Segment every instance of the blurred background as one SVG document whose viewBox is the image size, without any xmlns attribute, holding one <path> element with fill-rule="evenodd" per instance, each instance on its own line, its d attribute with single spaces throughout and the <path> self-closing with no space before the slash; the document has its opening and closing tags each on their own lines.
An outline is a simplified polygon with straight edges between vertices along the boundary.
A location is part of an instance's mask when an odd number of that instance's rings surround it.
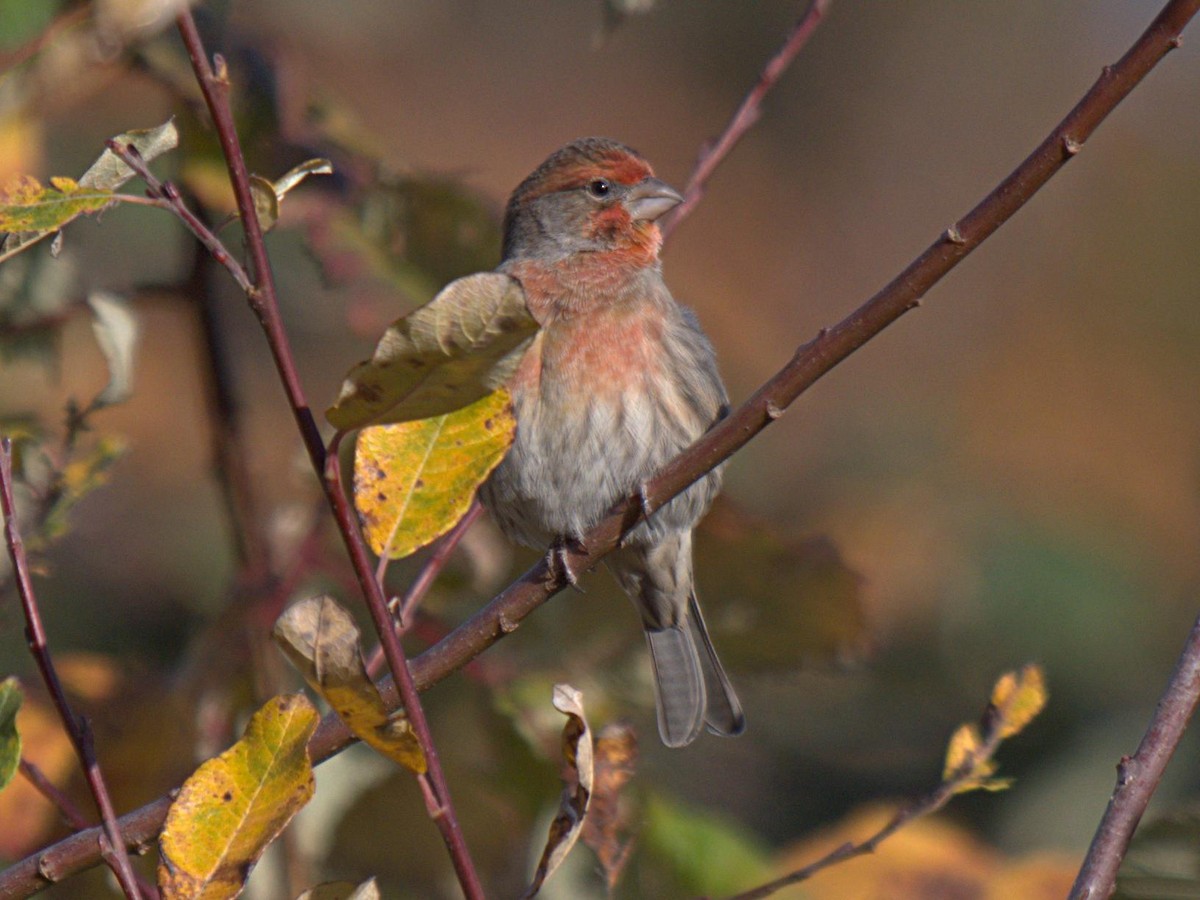
<svg viewBox="0 0 1200 900">
<path fill-rule="evenodd" d="M 554 682 L 580 687 L 594 727 L 627 719 L 641 738 L 624 831 L 636 842 L 618 897 L 730 893 L 814 856 L 822 839 L 864 837 L 881 805 L 934 787 L 949 734 L 979 714 L 997 675 L 1031 661 L 1045 666 L 1051 698 L 1044 715 L 999 755 L 1011 791 L 963 796 L 902 853 L 840 866 L 789 897 L 1061 897 L 1112 790 L 1117 759 L 1134 749 L 1195 615 L 1200 565 L 1200 253 L 1200 61 L 1188 32 L 1183 42 L 1034 200 L 899 322 L 831 373 L 728 465 L 725 498 L 700 537 L 698 580 L 716 642 L 747 708 L 747 734 L 668 752 L 656 742 L 646 657 L 633 610 L 600 571 L 540 611 L 469 674 L 451 677 L 426 698 L 470 845 L 498 897 L 517 894 L 535 859 L 559 792 Z M 252 169 L 273 178 L 306 157 L 330 156 L 338 173 L 297 188 L 269 242 L 305 390 L 320 411 L 387 323 L 457 275 L 495 265 L 505 195 L 553 149 L 583 134 L 609 135 L 640 149 L 665 180 L 682 188 L 702 145 L 720 131 L 803 4 L 660 0 L 616 22 L 612 7 L 582 0 L 419 2 L 264 0 L 202 5 L 209 48 L 229 55 Z M 273 604 L 329 589 L 358 609 L 334 535 L 311 526 L 319 498 L 257 324 L 225 273 L 207 271 L 177 221 L 156 210 L 121 208 L 70 226 L 59 262 L 41 248 L 0 266 L 26 290 L 58 272 L 52 299 L 1 321 L 0 416 L 60 440 L 65 402 L 92 398 L 108 378 L 80 299 L 97 287 L 129 295 L 142 327 L 132 400 L 93 415 L 87 441 L 115 435 L 126 451 L 70 513 L 70 531 L 43 549 L 38 589 L 54 649 L 72 661 L 123 811 L 157 796 L 189 772 L 198 745 L 218 752 L 256 696 L 296 683 L 258 638 Z M 1147 25 L 1158 5 L 1103 1 L 839 3 L 765 103 L 763 117 L 713 178 L 704 200 L 664 248 L 665 278 L 711 334 L 735 403 L 781 367 L 798 346 L 860 305 L 1018 164 Z M 2 174 L 80 175 L 112 135 L 177 116 L 184 146 L 154 165 L 218 217 L 228 203 L 176 38 L 170 28 L 54 80 L 36 56 L 4 77 L 29 80 L 3 119 Z M 288 879 L 379 876 L 387 897 L 453 896 L 451 873 L 410 778 L 358 747 L 319 770 L 317 801 L 293 834 L 289 866 L 270 857 L 255 876 L 257 897 L 286 897 Z M 211 464 L 205 357 L 195 308 L 174 285 L 205 276 L 215 291 L 214 315 L 241 408 L 253 502 L 279 571 L 298 573 L 288 595 L 268 598 L 239 574 L 231 526 Z M 411 652 L 468 615 L 532 561 L 481 522 L 429 601 Z M 75 7 L 0 2 L 9 64 L 49 20 Z M 1188 738 L 1154 804 L 1183 819 L 1200 783 L 1196 740 Z M 0 671 L 18 673 L 37 695 L 11 586 L 0 609 Z M 580 847 L 544 896 L 604 896 L 592 851 Z M 2 854 L 14 860 L 57 833 L 52 813 L 28 813 Z M 105 895 L 100 873 L 50 896 Z M 888 865 L 910 880 L 853 882 Z M 400 564 L 390 578 L 401 591 L 414 566 Z"/>
</svg>

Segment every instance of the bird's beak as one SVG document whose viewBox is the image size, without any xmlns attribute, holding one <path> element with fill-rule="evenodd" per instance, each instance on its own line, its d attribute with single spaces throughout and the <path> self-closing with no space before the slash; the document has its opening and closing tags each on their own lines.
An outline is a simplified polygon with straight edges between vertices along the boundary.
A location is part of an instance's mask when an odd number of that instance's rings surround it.
<svg viewBox="0 0 1200 900">
<path fill-rule="evenodd" d="M 633 221 L 654 221 L 682 202 L 683 198 L 677 191 L 659 179 L 650 177 L 633 186 L 624 199 L 624 203 Z"/>
</svg>

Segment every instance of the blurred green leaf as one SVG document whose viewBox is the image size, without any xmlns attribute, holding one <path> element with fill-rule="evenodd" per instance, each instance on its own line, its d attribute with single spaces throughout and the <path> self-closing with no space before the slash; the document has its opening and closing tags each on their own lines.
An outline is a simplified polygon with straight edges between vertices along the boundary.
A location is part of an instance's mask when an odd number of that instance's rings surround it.
<svg viewBox="0 0 1200 900">
<path fill-rule="evenodd" d="M 58 12 L 62 4 L 48 0 L 0 0 L 0 49 L 7 50 L 15 49 L 35 37 L 50 23 Z"/>
<path fill-rule="evenodd" d="M 767 879 L 772 871 L 770 856 L 766 848 L 759 845 L 755 838 L 737 825 L 711 813 L 688 808 L 654 793 L 647 800 L 645 826 L 641 836 L 646 848 L 672 869 L 687 891 L 704 894 L 728 894 Z"/>
<path fill-rule="evenodd" d="M 10 676 L 0 683 L 0 789 L 4 788 L 12 779 L 17 771 L 21 755 L 21 738 L 16 726 L 16 717 L 23 700 L 23 693 L 16 677 Z"/>
</svg>

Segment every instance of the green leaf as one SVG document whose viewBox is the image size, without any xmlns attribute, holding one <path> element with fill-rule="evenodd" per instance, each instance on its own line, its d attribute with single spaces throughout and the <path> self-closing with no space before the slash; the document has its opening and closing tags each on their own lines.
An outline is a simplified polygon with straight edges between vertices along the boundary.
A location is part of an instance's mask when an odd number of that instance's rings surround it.
<svg viewBox="0 0 1200 900">
<path fill-rule="evenodd" d="M 276 622 L 271 636 L 311 687 L 324 698 L 355 735 L 385 756 L 418 774 L 425 773 L 427 765 L 424 752 L 402 711 L 395 713 L 388 709 L 366 672 L 361 653 L 359 630 L 350 614 L 329 596 L 305 599 L 288 608 Z"/>
<path fill-rule="evenodd" d="M 327 419 L 342 432 L 367 425 L 429 418 L 457 410 L 502 387 L 511 376 L 538 326 L 526 305 L 523 291 L 517 281 L 500 273 L 480 273 L 452 282 L 431 302 L 393 323 L 384 333 L 372 358 L 350 370 L 336 404 L 327 411 Z"/>
<path fill-rule="evenodd" d="M 159 886 L 164 900 L 188 898 L 234 898 L 244 889 L 246 878 L 265 849 L 312 796 L 315 783 L 306 745 L 319 720 L 316 710 L 303 694 L 276 696 L 254 714 L 242 739 L 220 756 L 204 763 L 189 777 L 170 808 L 160 840 Z"/>
<path fill-rule="evenodd" d="M 516 427 L 508 392 L 501 389 L 462 409 L 433 418 L 366 428 L 357 439 L 353 483 L 354 501 L 369 545 L 378 556 L 401 559 L 448 531 L 467 512 L 477 488 L 501 460 L 512 443 Z"/>
<path fill-rule="evenodd" d="M 668 864 L 688 892 L 708 894 L 730 894 L 770 877 L 772 871 L 769 853 L 755 842 L 752 836 L 730 822 L 710 813 L 688 809 L 659 795 L 652 795 L 647 803 L 644 841 L 647 848 Z"/>
<path fill-rule="evenodd" d="M 52 178 L 50 187 L 43 186 L 36 178 L 27 175 L 18 177 L 0 193 L 0 232 L 47 232 L 57 230 L 80 215 L 98 211 L 112 202 L 112 191 L 103 189 L 86 187 L 68 178 Z"/>
<path fill-rule="evenodd" d="M 23 700 L 23 693 L 16 677 L 10 676 L 0 683 L 0 789 L 4 788 L 12 779 L 17 771 L 21 756 L 21 738 L 16 726 L 16 717 Z"/>
</svg>

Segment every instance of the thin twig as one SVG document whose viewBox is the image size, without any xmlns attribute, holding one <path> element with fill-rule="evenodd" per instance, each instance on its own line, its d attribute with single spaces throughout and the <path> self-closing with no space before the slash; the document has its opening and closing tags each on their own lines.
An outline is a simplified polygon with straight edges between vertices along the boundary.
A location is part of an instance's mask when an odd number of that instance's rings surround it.
<svg viewBox="0 0 1200 900">
<path fill-rule="evenodd" d="M 35 763 L 23 757 L 19 760 L 19 770 L 29 783 L 58 810 L 66 824 L 75 831 L 79 831 L 90 828 L 93 823 L 64 791 L 58 788 Z M 158 898 L 157 888 L 135 870 L 134 875 L 142 895 L 147 898 Z"/>
<path fill-rule="evenodd" d="M 166 204 L 209 251 L 213 258 L 227 269 L 243 291 L 252 291 L 252 285 L 248 274 L 211 230 L 186 206 L 177 188 L 170 182 L 161 182 L 149 168 L 141 154 L 132 143 L 109 139 L 105 144 L 146 182 L 148 196 Z"/>
<path fill-rule="evenodd" d="M 228 346 L 218 320 L 215 273 L 206 245 L 202 242 L 189 242 L 193 250 L 190 272 L 185 287 L 193 306 L 203 354 L 207 364 L 203 367 L 210 431 L 211 466 L 219 484 L 242 579 L 254 581 L 267 575 L 269 568 L 267 530 L 253 488 L 253 478 L 249 470 L 250 454 L 236 391 Z"/>
<path fill-rule="evenodd" d="M 464 515 L 452 529 L 437 541 L 434 548 L 402 598 L 390 605 L 395 615 L 400 634 L 407 633 L 412 623 L 412 617 L 470 527 L 482 514 L 482 506 L 475 500 Z M 377 646 L 367 663 L 367 670 L 372 678 L 377 677 L 384 660 L 382 648 Z M 378 568 L 376 579 L 382 581 L 382 568 Z M 382 567 L 387 558 L 383 557 L 380 561 Z"/>
<path fill-rule="evenodd" d="M 462 890 L 468 898 L 483 898 L 483 892 L 456 815 L 438 755 L 403 649 L 394 631 L 384 597 L 375 577 L 352 509 L 341 487 L 337 452 L 327 453 L 300 382 L 282 321 L 271 267 L 249 184 L 249 179 L 229 100 L 229 80 L 223 58 L 217 56 L 211 66 L 190 10 L 183 10 L 176 22 L 222 147 L 242 222 L 251 266 L 252 286 L 247 289 L 247 299 L 260 321 L 312 465 L 323 486 L 356 573 L 409 720 L 425 754 L 429 774 L 442 815 L 433 818 L 446 845 Z"/>
<path fill-rule="evenodd" d="M 873 853 L 888 838 L 913 821 L 938 811 L 947 805 L 955 795 L 971 789 L 968 785 L 977 778 L 979 770 L 990 761 L 1004 738 L 1001 722 L 990 716 L 992 709 L 989 705 L 984 712 L 982 724 L 983 740 L 975 750 L 967 755 L 930 793 L 900 808 L 885 825 L 869 837 L 859 842 L 844 843 L 808 865 L 793 871 L 777 879 L 733 896 L 728 900 L 761 900 L 787 887 L 808 879 L 822 870 L 849 859 Z"/>
<path fill-rule="evenodd" d="M 816 339 L 798 349 L 792 360 L 736 411 L 685 452 L 648 486 L 653 503 L 659 506 L 730 455 L 778 417 L 787 404 L 912 307 L 968 253 L 1006 221 L 1041 188 L 1101 122 L 1178 42 L 1179 33 L 1200 8 L 1200 0 L 1171 0 L 1118 63 L 1105 69 L 1098 81 L 1038 148 L 973 210 L 875 296 L 834 328 L 823 330 Z M 422 691 L 463 667 L 503 635 L 516 629 L 525 616 L 564 587 L 540 563 L 437 645 L 411 661 L 414 681 Z M 27 858 L 0 873 L 0 900 L 25 896 L 47 885 L 39 875 L 39 862 L 51 860 L 62 877 L 96 864 L 95 833 L 82 833 Z M 630 498 L 584 537 L 591 552 L 571 561 L 586 566 L 614 548 L 623 523 L 640 515 L 639 498 Z M 332 714 L 324 719 L 308 745 L 314 762 L 323 761 L 353 741 L 344 725 Z M 142 841 L 151 840 L 165 818 L 170 798 L 160 798 L 122 819 L 126 833 Z M 379 687 L 394 698 L 394 690 L 384 681 Z"/>
<path fill-rule="evenodd" d="M 36 764 L 22 757 L 19 762 L 19 770 L 26 780 L 56 808 L 68 826 L 77 831 L 90 828 L 93 824 L 76 804 L 44 774 Z"/>
<path fill-rule="evenodd" d="M 1171 678 L 1160 699 L 1147 729 L 1134 755 L 1122 758 L 1118 765 L 1116 786 L 1069 896 L 1069 900 L 1103 900 L 1113 893 L 1119 868 L 1139 823 L 1200 701 L 1200 619 L 1196 619 Z"/>
<path fill-rule="evenodd" d="M 7 436 L 0 439 L 0 508 L 3 512 L 6 542 L 25 618 L 27 643 L 74 748 L 98 808 L 108 845 L 101 851 L 127 897 L 137 900 L 141 897 L 136 878 L 94 749 L 94 739 L 89 720 L 73 712 L 58 676 L 48 644 L 31 578 L 23 542 L 16 519 L 12 466 L 12 444 Z"/>
<path fill-rule="evenodd" d="M 684 200 L 663 220 L 661 227 L 665 239 L 692 211 L 701 198 L 708 180 L 734 147 L 759 118 L 764 97 L 774 87 L 825 17 L 832 0 L 812 0 L 804 15 L 792 26 L 779 50 L 766 63 L 755 84 L 747 94 L 718 138 L 708 143 L 702 150 L 684 191 Z"/>
</svg>

